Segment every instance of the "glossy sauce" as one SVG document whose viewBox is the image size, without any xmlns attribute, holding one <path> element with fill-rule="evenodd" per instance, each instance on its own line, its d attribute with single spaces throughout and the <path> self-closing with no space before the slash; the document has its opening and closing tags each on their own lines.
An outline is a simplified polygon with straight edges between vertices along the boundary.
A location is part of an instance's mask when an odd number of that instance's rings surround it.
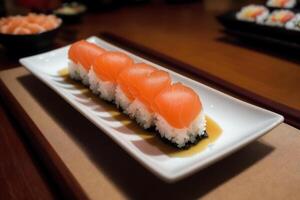
<svg viewBox="0 0 300 200">
<path fill-rule="evenodd" d="M 68 84 L 72 84 L 74 87 L 73 89 L 79 90 L 83 93 L 89 93 L 93 94 L 92 93 L 88 91 L 90 90 L 82 84 L 81 84 L 77 81 L 74 80 L 70 78 L 68 68 L 66 67 L 57 71 L 59 77 L 63 78 L 63 82 Z M 69 89 L 71 89 L 70 87 Z"/>
<path fill-rule="evenodd" d="M 57 72 L 59 76 L 65 77 L 69 75 L 68 68 L 66 67 L 62 69 Z"/>
<path fill-rule="evenodd" d="M 208 136 L 208 137 L 201 140 L 195 145 L 194 145 L 187 149 L 183 149 L 181 150 L 168 144 L 164 142 L 158 137 L 156 137 L 146 138 L 145 141 L 153 146 L 157 147 L 162 153 L 167 155 L 170 157 L 187 157 L 192 156 L 201 152 L 205 150 L 208 146 L 213 144 L 221 135 L 222 131 L 221 127 L 211 118 L 207 116 L 206 117 L 206 122 L 207 124 L 206 129 Z M 150 154 L 152 153 L 150 152 L 145 152 Z"/>
<path fill-rule="evenodd" d="M 222 132 L 222 130 L 220 126 L 211 118 L 208 116 L 206 116 L 206 121 L 207 125 L 206 125 L 208 137 L 201 140 L 195 145 L 186 150 L 181 150 L 176 152 L 172 152 L 168 154 L 171 157 L 186 157 L 191 156 L 200 152 L 206 149 L 209 145 L 214 143 L 220 136 Z"/>
</svg>

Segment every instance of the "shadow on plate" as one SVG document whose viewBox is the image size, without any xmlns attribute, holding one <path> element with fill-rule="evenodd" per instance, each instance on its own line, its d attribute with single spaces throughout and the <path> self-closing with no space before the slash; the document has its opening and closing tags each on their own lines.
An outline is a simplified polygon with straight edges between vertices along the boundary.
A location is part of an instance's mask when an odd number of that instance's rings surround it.
<svg viewBox="0 0 300 200">
<path fill-rule="evenodd" d="M 202 197 L 223 183 L 236 176 L 268 155 L 275 148 L 260 141 L 253 142 L 239 151 L 207 168 L 198 172 L 191 176 L 178 182 L 171 184 L 166 183 L 155 176 L 130 156 L 106 135 L 55 93 L 32 75 L 18 78 L 20 82 L 35 99 L 61 127 L 63 127 L 70 136 L 79 144 L 99 170 L 103 173 L 130 199 L 139 199 L 147 197 L 147 199 L 193 199 Z"/>
</svg>

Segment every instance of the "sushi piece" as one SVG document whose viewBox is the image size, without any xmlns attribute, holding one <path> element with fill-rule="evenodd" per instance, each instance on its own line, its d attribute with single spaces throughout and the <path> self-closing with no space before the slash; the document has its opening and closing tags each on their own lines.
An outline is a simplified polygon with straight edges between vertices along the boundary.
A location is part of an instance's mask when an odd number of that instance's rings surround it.
<svg viewBox="0 0 300 200">
<path fill-rule="evenodd" d="M 71 45 L 71 46 L 68 52 L 69 62 L 68 64 L 69 74 L 72 79 L 82 81 L 83 84 L 87 85 L 89 84 L 88 75 L 89 72 L 92 64 L 95 58 L 99 56 L 105 52 L 105 50 L 98 46 L 92 43 L 90 43 L 84 40 L 81 40 Z"/>
<path fill-rule="evenodd" d="M 147 76 L 145 76 L 140 79 L 138 84 L 136 84 L 137 88 L 136 94 L 134 94 L 135 98 L 133 102 L 129 106 L 126 110 L 130 117 L 135 119 L 139 125 L 146 129 L 153 126 L 154 118 L 154 114 L 152 104 L 155 98 L 160 92 L 171 84 L 171 79 L 170 75 L 166 72 L 161 70 L 156 70 L 152 72 Z"/>
<path fill-rule="evenodd" d="M 277 26 L 281 27 L 285 26 L 285 24 L 293 18 L 294 18 L 295 14 L 291 11 L 287 10 L 275 10 L 269 15 L 265 23 L 266 24 L 272 26 Z"/>
<path fill-rule="evenodd" d="M 109 101 L 113 101 L 115 98 L 115 93 L 117 85 L 117 80 L 118 76 L 121 72 L 123 70 L 132 66 L 134 62 L 130 57 L 125 54 L 121 52 L 106 52 L 101 55 L 97 57 L 94 61 L 93 65 L 89 73 L 90 88 L 95 94 L 99 94 L 102 99 Z"/>
<path fill-rule="evenodd" d="M 261 23 L 266 19 L 269 14 L 269 10 L 265 7 L 260 5 L 249 5 L 244 7 L 236 14 L 236 18 L 239 20 L 252 22 Z"/>
<path fill-rule="evenodd" d="M 135 64 L 131 67 L 126 69 L 121 72 L 117 79 L 117 85 L 115 97 L 115 102 L 118 108 L 122 108 L 125 114 L 126 112 L 127 114 L 127 109 L 132 102 L 134 100 L 137 93 L 138 84 L 140 83 L 140 80 L 147 76 L 156 69 L 153 67 L 147 64 L 143 63 L 139 63 Z"/>
<path fill-rule="evenodd" d="M 282 8 L 294 8 L 296 5 L 297 1 L 295 0 L 268 0 L 267 2 L 267 6 L 271 7 Z"/>
<path fill-rule="evenodd" d="M 174 144 L 179 148 L 183 148 L 191 144 L 196 143 L 200 139 L 206 135 L 206 123 L 205 116 L 203 110 L 202 104 L 198 95 L 190 88 L 180 83 L 175 83 L 165 89 L 156 96 L 154 100 L 153 107 L 155 112 L 156 117 L 155 122 L 156 129 L 159 133 L 161 137 L 169 141 Z"/>
<path fill-rule="evenodd" d="M 285 27 L 287 28 L 287 29 L 300 31 L 300 14 L 297 14 L 293 19 L 286 23 Z"/>
</svg>

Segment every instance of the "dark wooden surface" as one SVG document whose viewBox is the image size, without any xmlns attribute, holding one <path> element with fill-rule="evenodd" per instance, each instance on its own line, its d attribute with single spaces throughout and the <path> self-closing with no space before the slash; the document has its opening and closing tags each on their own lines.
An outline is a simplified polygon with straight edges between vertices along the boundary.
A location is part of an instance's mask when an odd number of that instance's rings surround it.
<svg viewBox="0 0 300 200">
<path fill-rule="evenodd" d="M 300 80 L 300 61 L 297 56 L 288 53 L 262 47 L 256 44 L 241 43 L 226 37 L 218 31 L 222 28 L 215 22 L 214 15 L 237 5 L 223 2 L 230 2 L 224 1 L 218 5 L 210 2 L 222 2 L 214 0 L 209 0 L 201 3 L 182 5 L 162 5 L 158 3 L 124 8 L 105 13 L 95 13 L 86 15 L 81 24 L 64 26 L 53 48 L 61 46 L 92 35 L 97 35 L 101 32 L 108 31 L 125 37 L 133 41 L 161 52 L 166 52 L 168 56 L 174 57 L 188 63 L 216 76 L 278 102 L 283 103 L 295 109 L 300 109 L 300 94 L 299 90 Z M 60 191 L 52 180 L 51 176 L 39 160 L 24 135 L 24 131 L 20 130 L 14 119 L 8 115 L 13 109 L 3 103 L 7 99 L 3 99 L 0 103 L 0 199 L 54 199 L 60 197 Z M 18 58 L 14 55 L 9 55 L 0 46 L 0 70 L 18 67 Z"/>
<path fill-rule="evenodd" d="M 4 110 L 2 102 L 0 105 L 0 199 L 50 199 L 56 199 L 58 196 L 55 187 L 50 179 L 45 174 L 38 161 L 31 148 L 27 146 L 26 141 L 19 131 L 16 124 L 12 123 Z"/>
</svg>

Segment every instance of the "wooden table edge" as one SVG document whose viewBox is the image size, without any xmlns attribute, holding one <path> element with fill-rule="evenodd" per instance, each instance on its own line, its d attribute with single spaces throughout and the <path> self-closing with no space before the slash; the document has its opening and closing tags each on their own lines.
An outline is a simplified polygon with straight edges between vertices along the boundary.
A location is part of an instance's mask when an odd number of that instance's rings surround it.
<svg viewBox="0 0 300 200">
<path fill-rule="evenodd" d="M 9 106 L 10 112 L 19 125 L 23 128 L 26 135 L 30 139 L 30 143 L 33 147 L 42 161 L 44 166 L 50 173 L 53 177 L 55 181 L 58 185 L 60 189 L 68 199 L 88 199 L 88 198 L 76 180 L 60 158 L 43 136 L 40 131 L 18 102 L 5 85 L 0 76 L 0 98 L 2 98 L 6 106 Z"/>
</svg>

